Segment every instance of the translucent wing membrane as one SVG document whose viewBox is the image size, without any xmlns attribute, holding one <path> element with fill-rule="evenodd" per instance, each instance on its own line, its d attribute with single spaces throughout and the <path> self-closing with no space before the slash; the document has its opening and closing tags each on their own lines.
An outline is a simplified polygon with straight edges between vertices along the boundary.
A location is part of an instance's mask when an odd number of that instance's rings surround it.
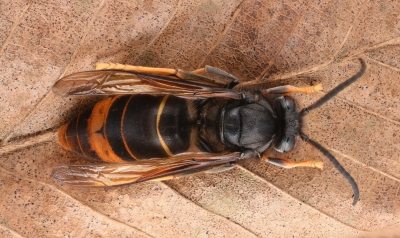
<svg viewBox="0 0 400 238">
<path fill-rule="evenodd" d="M 57 94 L 62 96 L 73 95 L 107 95 L 130 94 L 145 94 L 162 95 L 171 94 L 182 97 L 195 97 L 199 98 L 218 97 L 241 99 L 242 95 L 238 91 L 221 87 L 204 84 L 188 80 L 183 80 L 173 76 L 163 76 L 116 70 L 100 70 L 96 71 L 91 71 L 75 73 L 67 76 L 57 81 L 52 90 Z"/>
<path fill-rule="evenodd" d="M 187 154 L 176 157 L 164 159 L 155 159 L 136 161 L 131 163 L 111 164 L 96 164 L 68 165 L 58 166 L 53 169 L 53 177 L 60 182 L 71 185 L 80 186 L 114 186 L 126 184 L 135 183 L 152 180 L 165 180 L 205 171 L 224 165 L 235 163 L 239 158 L 239 152 L 221 155 L 201 153 Z"/>
</svg>

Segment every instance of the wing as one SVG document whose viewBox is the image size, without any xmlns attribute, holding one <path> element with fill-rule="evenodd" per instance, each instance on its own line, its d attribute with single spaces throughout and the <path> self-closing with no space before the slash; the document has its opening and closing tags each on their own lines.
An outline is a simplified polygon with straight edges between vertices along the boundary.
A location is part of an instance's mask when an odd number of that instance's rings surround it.
<svg viewBox="0 0 400 238">
<path fill-rule="evenodd" d="M 65 184 L 77 186 L 115 186 L 153 180 L 165 180 L 184 176 L 205 171 L 229 164 L 235 163 L 239 158 L 239 152 L 221 155 L 200 153 L 186 154 L 182 156 L 164 159 L 155 159 L 136 161 L 131 163 L 111 164 L 98 164 L 68 165 L 58 166 L 53 169 L 53 176 L 56 180 Z"/>
<path fill-rule="evenodd" d="M 147 94 L 160 95 L 171 94 L 182 97 L 195 98 L 221 97 L 238 99 L 242 98 L 242 94 L 238 91 L 211 84 L 210 82 L 206 83 L 198 83 L 202 75 L 190 74 L 195 77 L 182 79 L 175 76 L 165 76 L 141 73 L 119 70 L 96 70 L 76 73 L 69 75 L 57 81 L 53 87 L 53 90 L 56 94 L 64 96 L 71 95 L 105 95 L 128 94 Z"/>
</svg>

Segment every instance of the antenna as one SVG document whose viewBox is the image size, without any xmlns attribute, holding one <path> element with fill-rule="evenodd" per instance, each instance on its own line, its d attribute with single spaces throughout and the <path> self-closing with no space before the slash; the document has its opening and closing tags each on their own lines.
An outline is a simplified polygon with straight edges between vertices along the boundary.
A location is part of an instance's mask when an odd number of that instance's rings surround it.
<svg viewBox="0 0 400 238">
<path fill-rule="evenodd" d="M 353 207 L 358 202 L 359 196 L 359 191 L 358 186 L 354 179 L 341 165 L 336 159 L 328 150 L 318 143 L 307 136 L 301 132 L 300 131 L 300 136 L 303 141 L 310 143 L 313 147 L 317 149 L 325 155 L 335 167 L 339 172 L 339 173 L 343 175 L 353 188 L 354 194 Z"/>
<path fill-rule="evenodd" d="M 366 64 L 364 60 L 360 58 L 359 57 L 360 64 L 361 62 L 361 67 L 360 71 L 353 76 L 337 86 L 318 100 L 308 107 L 302 109 L 300 113 L 301 116 L 307 115 L 310 111 L 315 109 L 319 107 L 331 99 L 335 96 L 340 92 L 353 83 L 362 76 L 365 72 L 366 68 Z"/>
<path fill-rule="evenodd" d="M 358 186 L 353 177 L 346 171 L 332 154 L 325 148 L 321 145 L 315 141 L 311 139 L 302 132 L 300 132 L 300 136 L 303 141 L 307 142 L 326 156 L 339 172 L 339 173 L 343 175 L 353 188 L 354 194 L 353 207 L 358 202 L 359 196 L 359 191 Z M 366 64 L 363 59 L 359 58 L 360 64 L 361 62 L 361 67 L 360 71 L 353 76 L 337 86 L 321 98 L 315 102 L 310 106 L 305 108 L 300 112 L 300 116 L 308 115 L 309 111 L 316 109 L 331 99 L 344 89 L 353 83 L 362 76 L 365 72 L 366 68 Z"/>
</svg>

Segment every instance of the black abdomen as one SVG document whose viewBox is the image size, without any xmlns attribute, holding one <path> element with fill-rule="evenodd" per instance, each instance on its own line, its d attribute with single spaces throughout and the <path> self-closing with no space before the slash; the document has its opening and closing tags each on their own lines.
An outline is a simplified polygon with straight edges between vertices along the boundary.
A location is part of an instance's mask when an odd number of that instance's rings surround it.
<svg viewBox="0 0 400 238">
<path fill-rule="evenodd" d="M 191 126 L 189 112 L 189 108 L 185 99 L 169 96 L 131 95 L 108 98 L 97 103 L 92 107 L 82 112 L 75 118 L 61 128 L 59 132 L 59 139 L 62 146 L 68 149 L 82 154 L 86 157 L 97 160 L 101 160 L 109 162 L 117 162 L 130 161 L 140 159 L 169 157 L 187 151 L 190 146 L 191 131 L 193 127 Z"/>
</svg>

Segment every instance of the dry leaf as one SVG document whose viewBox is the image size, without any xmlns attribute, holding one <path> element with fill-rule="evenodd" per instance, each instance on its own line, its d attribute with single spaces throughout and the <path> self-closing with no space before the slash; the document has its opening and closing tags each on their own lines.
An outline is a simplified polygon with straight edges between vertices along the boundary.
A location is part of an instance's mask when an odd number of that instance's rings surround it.
<svg viewBox="0 0 400 238">
<path fill-rule="evenodd" d="M 340 0 L 302 1 L 233 1 L 212 0 L 190 1 L 177 0 L 131 1 L 0 1 L 0 95 L 2 122 L 0 126 L 0 186 L 1 193 L 0 232 L 2 237 L 287 237 L 341 237 L 360 234 L 364 231 L 375 231 L 400 224 L 400 1 L 351 1 Z M 61 98 L 52 94 L 51 87 L 58 78 L 69 73 L 92 69 L 95 62 L 114 62 L 137 65 L 178 68 L 193 70 L 207 64 L 221 68 L 239 77 L 241 81 L 255 81 L 259 82 L 285 80 L 298 85 L 322 82 L 326 92 L 345 80 L 359 70 L 358 56 L 368 63 L 366 74 L 356 83 L 318 110 L 306 116 L 304 132 L 328 148 L 354 177 L 359 184 L 361 196 L 357 206 L 351 206 L 353 192 L 345 180 L 319 152 L 303 143 L 285 157 L 295 160 L 318 158 L 326 163 L 324 171 L 306 168 L 287 170 L 260 162 L 244 162 L 238 168 L 221 174 L 201 175 L 165 182 L 146 183 L 109 189 L 95 188 L 76 189 L 56 184 L 50 177 L 52 167 L 59 164 L 81 163 L 83 159 L 61 148 L 54 137 L 54 131 L 80 110 L 98 98 Z M 308 105 L 324 94 L 318 93 L 309 96 L 295 95 L 302 107 Z"/>
</svg>

